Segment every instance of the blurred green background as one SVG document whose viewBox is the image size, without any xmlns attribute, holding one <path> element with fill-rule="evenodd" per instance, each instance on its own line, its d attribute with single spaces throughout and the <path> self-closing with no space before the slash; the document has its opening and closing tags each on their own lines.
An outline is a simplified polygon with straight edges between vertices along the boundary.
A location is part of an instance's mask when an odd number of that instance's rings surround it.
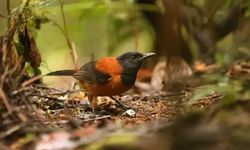
<svg viewBox="0 0 250 150">
<path fill-rule="evenodd" d="M 36 40 L 38 48 L 42 57 L 42 63 L 40 68 L 43 74 L 57 70 L 74 68 L 71 55 L 66 40 L 62 14 L 60 8 L 60 2 L 62 2 L 65 15 L 66 27 L 70 41 L 74 43 L 78 56 L 78 64 L 80 65 L 85 63 L 91 59 L 91 53 L 96 58 L 107 56 L 116 56 L 128 51 L 137 50 L 141 52 L 152 51 L 158 53 L 158 58 L 164 56 L 172 57 L 177 55 L 183 57 L 191 65 L 198 59 L 204 59 L 210 58 L 217 64 L 228 66 L 237 59 L 241 58 L 245 59 L 250 58 L 250 32 L 249 28 L 250 22 L 250 1 L 244 0 L 227 0 L 223 1 L 211 0 L 153 0 L 151 1 L 141 0 L 45 0 L 10 0 L 10 6 L 13 13 L 21 8 L 23 4 L 29 2 L 28 10 L 24 16 L 28 16 L 29 28 Z M 6 1 L 2 0 L 0 7 L 0 34 L 6 32 L 7 18 Z M 59 87 L 63 87 L 61 82 L 54 83 L 55 79 L 59 80 L 68 85 L 68 78 L 49 77 L 45 77 L 44 82 L 52 85 L 59 84 Z M 154 64 L 158 61 L 157 59 Z"/>
<path fill-rule="evenodd" d="M 70 40 L 75 44 L 79 60 L 78 61 L 79 66 L 92 59 L 90 58 L 93 53 L 95 58 L 106 56 L 117 56 L 124 52 L 129 51 L 138 50 L 142 52 L 151 50 L 153 41 L 153 33 L 151 28 L 141 14 L 138 7 L 130 0 L 119 1 L 99 0 L 63 0 L 64 11 L 67 28 Z M 60 8 L 60 2 L 55 0 L 30 0 L 30 7 L 33 6 L 32 11 L 36 14 L 37 20 L 43 22 L 40 29 L 36 30 L 33 30 L 39 51 L 40 50 L 42 58 L 42 63 L 40 68 L 43 74 L 53 71 L 63 69 L 70 69 L 74 68 L 71 55 L 64 36 L 60 28 L 63 28 L 63 20 Z M 0 32 L 3 33 L 6 29 L 7 18 L 1 17 L 0 26 Z M 6 1 L 1 1 L 2 5 L 0 7 L 0 15 L 6 15 Z M 11 0 L 11 9 L 16 10 L 18 5 L 23 1 L 19 0 Z M 43 80 L 49 84 L 53 84 L 56 77 L 47 77 Z M 65 84 L 70 82 L 64 81 Z M 63 80 L 67 80 L 67 78 L 63 78 Z"/>
</svg>

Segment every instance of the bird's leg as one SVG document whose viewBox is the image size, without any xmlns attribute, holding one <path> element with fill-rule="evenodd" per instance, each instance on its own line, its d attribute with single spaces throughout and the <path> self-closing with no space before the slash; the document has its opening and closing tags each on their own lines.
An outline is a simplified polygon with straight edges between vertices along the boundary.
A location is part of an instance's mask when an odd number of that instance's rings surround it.
<svg viewBox="0 0 250 150">
<path fill-rule="evenodd" d="M 120 107 L 124 110 L 130 109 L 129 108 L 129 107 L 124 105 L 124 104 L 113 96 L 110 96 L 111 99 L 115 100 L 115 102 L 119 104 Z"/>
<path fill-rule="evenodd" d="M 95 109 L 97 105 L 97 97 L 96 96 L 88 95 L 88 99 L 90 103 L 91 107 L 93 113 L 95 114 Z"/>
</svg>

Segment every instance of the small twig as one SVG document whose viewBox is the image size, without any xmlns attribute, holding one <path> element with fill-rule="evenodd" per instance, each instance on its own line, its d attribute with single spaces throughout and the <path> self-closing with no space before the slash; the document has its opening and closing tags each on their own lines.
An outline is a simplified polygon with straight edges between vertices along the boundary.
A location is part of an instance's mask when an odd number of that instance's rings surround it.
<svg viewBox="0 0 250 150">
<path fill-rule="evenodd" d="M 9 113 L 13 112 L 12 111 L 12 108 L 8 101 L 8 100 L 2 88 L 0 88 L 0 97 L 3 101 Z"/>
<path fill-rule="evenodd" d="M 11 94 L 11 96 L 14 96 L 22 92 L 27 91 L 32 89 L 34 88 L 30 86 L 28 87 L 22 87 L 18 89 L 13 91 Z"/>
<path fill-rule="evenodd" d="M 72 93 L 77 92 L 83 92 L 83 90 L 65 90 L 67 91 L 63 91 L 59 93 L 52 93 L 49 95 L 63 95 Z"/>
<path fill-rule="evenodd" d="M 111 115 L 105 115 L 107 116 L 102 116 L 94 118 L 82 120 L 84 122 L 94 121 L 99 120 L 110 118 L 111 118 Z"/>
<path fill-rule="evenodd" d="M 55 88 L 46 86 L 44 85 L 38 84 L 34 85 L 38 88 L 48 89 L 60 92 L 64 92 L 65 94 L 65 91 Z"/>
<path fill-rule="evenodd" d="M 89 119 L 79 120 L 81 122 L 87 122 L 100 120 L 104 119 L 111 118 L 111 115 L 105 115 L 107 116 L 102 116 L 94 118 Z M 47 121 L 41 123 L 47 125 L 56 124 L 64 124 L 69 123 L 69 120 L 61 120 L 59 121 L 51 121 L 53 122 Z M 31 123 L 34 124 L 42 124 L 40 123 L 34 122 L 36 123 Z"/>
<path fill-rule="evenodd" d="M 69 120 L 59 120 L 61 121 L 57 121 L 49 122 L 51 121 L 39 122 L 38 122 L 31 123 L 36 125 L 37 123 L 38 125 L 41 124 L 48 125 L 52 125 L 65 124 L 69 122 Z"/>
<path fill-rule="evenodd" d="M 6 6 L 8 18 L 7 22 L 8 28 L 10 28 L 11 20 L 11 13 L 10 4 L 10 0 L 6 0 Z"/>
<path fill-rule="evenodd" d="M 0 139 L 5 138 L 7 136 L 8 136 L 17 131 L 24 127 L 26 124 L 24 123 L 20 123 L 22 124 L 19 124 L 13 127 L 8 129 L 8 130 L 1 133 L 0 134 Z"/>
<path fill-rule="evenodd" d="M 191 104 L 194 105 L 204 105 L 211 104 L 223 98 L 224 95 L 222 94 L 216 94 L 214 95 L 210 95 L 202 99 L 200 99 L 197 101 Z"/>
<path fill-rule="evenodd" d="M 76 46 L 74 42 L 71 42 L 72 48 L 72 55 L 74 56 L 71 56 L 75 59 L 73 59 L 76 66 L 75 65 L 75 69 L 78 69 L 78 67 L 77 63 L 78 57 L 76 49 Z"/>
<path fill-rule="evenodd" d="M 63 8 L 63 4 L 62 0 L 59 0 L 60 4 L 60 8 L 62 16 L 63 22 L 64 31 L 65 35 L 64 33 L 66 40 L 67 44 L 70 51 L 71 56 L 76 70 L 78 69 L 77 60 L 77 53 L 75 47 L 75 45 L 71 41 L 69 37 L 67 26 L 66 22 L 65 15 Z"/>
<path fill-rule="evenodd" d="M 63 28 L 54 20 L 50 19 L 50 22 L 58 28 L 62 33 L 66 38 L 66 34 Z"/>
<path fill-rule="evenodd" d="M 41 79 L 43 76 L 44 75 L 38 75 L 36 76 L 35 76 L 25 81 L 20 85 L 23 87 L 24 87 L 32 83 L 37 80 Z"/>
<path fill-rule="evenodd" d="M 42 95 L 33 94 L 29 96 L 36 96 L 42 98 L 51 99 L 49 100 L 61 101 L 59 102 L 64 101 L 66 100 L 64 99 L 57 98 L 55 97 L 51 97 L 43 95 Z"/>
</svg>

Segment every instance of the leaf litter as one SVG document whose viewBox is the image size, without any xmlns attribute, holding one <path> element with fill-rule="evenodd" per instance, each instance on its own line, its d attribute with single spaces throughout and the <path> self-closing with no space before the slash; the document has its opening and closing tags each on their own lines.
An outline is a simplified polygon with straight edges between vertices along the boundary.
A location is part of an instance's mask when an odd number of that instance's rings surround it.
<svg viewBox="0 0 250 150">
<path fill-rule="evenodd" d="M 187 112 L 190 108 L 187 104 L 188 100 L 192 95 L 190 91 L 184 91 L 177 93 L 159 93 L 152 96 L 144 96 L 137 94 L 130 94 L 119 97 L 120 101 L 121 101 L 132 110 L 136 113 L 132 116 L 124 115 L 125 111 L 109 97 L 99 97 L 97 112 L 93 113 L 84 93 L 78 90 L 72 90 L 70 91 L 51 88 L 43 85 L 36 84 L 32 84 L 18 90 L 12 92 L 12 96 L 19 101 L 26 99 L 27 104 L 21 104 L 15 107 L 14 109 L 16 113 L 14 113 L 19 119 L 15 121 L 7 117 L 10 114 L 2 114 L 1 117 L 5 116 L 4 121 L 1 126 L 1 129 L 4 127 L 9 130 L 1 130 L 0 137 L 2 139 L 12 139 L 10 143 L 12 147 L 30 147 L 31 144 L 36 149 L 63 149 L 67 148 L 72 149 L 82 145 L 87 145 L 108 135 L 119 132 L 125 134 L 129 130 L 135 128 L 139 129 L 148 124 L 161 121 L 166 122 L 170 122 L 175 118 Z M 209 105 L 214 103 L 212 94 L 207 97 L 198 101 L 192 105 L 198 108 Z M 32 136 L 33 140 L 27 138 L 29 132 Z M 16 126 L 12 123 L 16 122 Z"/>
</svg>

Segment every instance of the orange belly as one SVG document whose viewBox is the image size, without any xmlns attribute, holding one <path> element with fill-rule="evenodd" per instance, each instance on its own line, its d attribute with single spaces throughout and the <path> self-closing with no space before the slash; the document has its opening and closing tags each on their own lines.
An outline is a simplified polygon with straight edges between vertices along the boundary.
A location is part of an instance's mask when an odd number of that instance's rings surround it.
<svg viewBox="0 0 250 150">
<path fill-rule="evenodd" d="M 130 86 L 131 87 L 126 86 L 123 84 L 121 79 L 120 76 L 118 76 L 111 79 L 108 83 L 104 84 L 89 84 L 81 82 L 81 86 L 87 91 L 89 95 L 94 96 L 110 96 L 119 95 L 127 91 L 132 87 Z"/>
</svg>

